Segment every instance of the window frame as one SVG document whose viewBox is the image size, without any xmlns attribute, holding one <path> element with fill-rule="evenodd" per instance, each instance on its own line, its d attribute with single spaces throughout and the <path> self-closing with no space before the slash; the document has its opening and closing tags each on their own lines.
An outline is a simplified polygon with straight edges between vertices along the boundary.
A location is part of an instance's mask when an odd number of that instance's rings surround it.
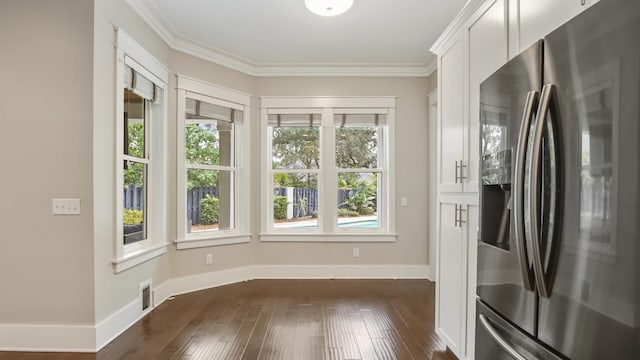
<svg viewBox="0 0 640 360">
<path fill-rule="evenodd" d="M 115 108 L 116 112 L 115 121 L 115 223 L 115 258 L 112 262 L 114 272 L 118 273 L 166 253 L 168 245 L 166 219 L 167 170 L 166 161 L 166 128 L 168 109 L 168 92 L 169 70 L 120 28 L 116 31 Z M 123 163 L 129 156 L 124 154 L 124 77 L 125 65 L 130 67 L 162 89 L 162 96 L 160 105 L 145 107 L 145 159 L 136 158 L 132 161 L 147 164 L 146 202 L 147 238 L 132 244 L 124 245 L 123 230 L 123 210 L 124 198 L 122 189 L 124 184 L 123 173 Z"/>
<path fill-rule="evenodd" d="M 395 178 L 394 160 L 395 146 L 394 142 L 395 132 L 395 97 L 261 97 L 261 136 L 264 146 L 261 161 L 261 200 L 262 208 L 260 240 L 267 242 L 271 241 L 278 242 L 394 242 L 397 237 L 395 226 Z M 313 114 L 321 113 L 320 138 L 320 167 L 317 171 L 318 175 L 318 227 L 309 229 L 301 228 L 277 228 L 273 226 L 274 211 L 273 206 L 273 176 L 276 172 L 272 168 L 272 134 L 268 119 L 270 114 Z M 384 169 L 369 169 L 370 172 L 381 172 L 383 181 L 379 195 L 384 205 L 378 205 L 380 226 L 376 229 L 338 227 L 337 175 L 339 171 L 336 167 L 335 150 L 336 152 L 334 114 L 384 114 L 387 118 L 383 133 L 384 139 Z M 292 170 L 284 172 L 305 172 L 305 170 Z"/>
<path fill-rule="evenodd" d="M 251 237 L 250 228 L 250 187 L 249 183 L 250 175 L 250 129 L 251 95 L 186 76 L 177 74 L 177 172 L 177 237 L 175 243 L 178 250 L 185 249 L 234 244 L 250 242 Z M 234 125 L 233 153 L 232 157 L 235 163 L 231 166 L 205 165 L 197 167 L 216 168 L 233 171 L 233 208 L 234 228 L 222 230 L 209 230 L 197 232 L 187 232 L 187 205 L 186 186 L 187 169 L 192 168 L 193 164 L 187 164 L 185 155 L 186 151 L 185 145 L 186 103 L 187 98 L 205 101 L 209 103 L 239 110 L 243 112 L 243 122 Z"/>
</svg>

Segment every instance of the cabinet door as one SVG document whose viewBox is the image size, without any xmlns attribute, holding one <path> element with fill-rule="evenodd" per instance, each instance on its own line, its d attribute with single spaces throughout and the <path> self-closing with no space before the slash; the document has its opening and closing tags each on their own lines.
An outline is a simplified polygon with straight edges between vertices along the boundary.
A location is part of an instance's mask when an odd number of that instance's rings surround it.
<svg viewBox="0 0 640 360">
<path fill-rule="evenodd" d="M 463 117 L 464 91 L 464 54 L 462 42 L 458 37 L 449 50 L 440 57 L 440 106 L 439 129 L 439 157 L 438 162 L 439 192 L 462 192 L 462 185 L 458 177 L 458 169 L 457 164 L 463 159 L 464 123 Z"/>
<path fill-rule="evenodd" d="M 463 243 L 463 237 L 462 228 L 456 222 L 458 214 L 457 208 L 459 204 L 451 202 L 439 202 L 439 211 L 438 267 L 436 285 L 437 289 L 436 308 L 436 326 L 438 334 L 442 336 L 451 350 L 461 359 L 464 346 L 464 330 L 466 299 L 466 283 L 465 279 L 466 264 L 465 247 Z"/>
<path fill-rule="evenodd" d="M 540 39 L 584 10 L 598 1 L 594 0 L 516 0 L 519 4 L 519 22 L 520 26 L 519 41 L 519 47 L 521 51 L 527 48 L 535 42 Z"/>
<path fill-rule="evenodd" d="M 468 160 L 468 166 L 465 170 L 465 192 L 478 192 L 480 139 L 479 132 L 479 120 L 482 109 L 482 97 L 480 93 L 480 83 L 507 62 L 507 31 L 505 17 L 505 0 L 489 1 L 487 7 L 482 7 L 468 28 L 469 38 L 469 111 L 468 140 L 463 142 L 469 146 L 465 150 Z"/>
<path fill-rule="evenodd" d="M 466 333 L 465 339 L 466 345 L 466 359 L 474 359 L 475 355 L 475 340 L 476 300 L 477 270 L 477 252 L 478 230 L 479 209 L 478 205 L 465 205 L 466 213 L 462 215 L 462 219 L 467 223 L 463 227 L 464 232 L 463 236 L 466 240 L 466 244 L 468 256 L 467 287 L 467 293 L 466 306 L 467 304 Z"/>
</svg>

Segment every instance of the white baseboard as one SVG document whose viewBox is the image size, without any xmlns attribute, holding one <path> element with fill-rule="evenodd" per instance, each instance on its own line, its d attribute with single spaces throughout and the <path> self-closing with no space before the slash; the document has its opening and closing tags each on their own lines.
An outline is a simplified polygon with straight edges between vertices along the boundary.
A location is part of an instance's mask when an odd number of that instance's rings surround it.
<svg viewBox="0 0 640 360">
<path fill-rule="evenodd" d="M 153 309 L 173 295 L 177 295 L 239 282 L 255 279 L 429 279 L 429 267 L 425 265 L 255 265 L 235 268 L 171 279 L 153 289 Z M 94 326 L 85 325 L 0 324 L 0 351 L 78 352 L 97 352 L 147 314 L 150 310 L 142 312 L 139 298 L 115 312 Z"/>
<path fill-rule="evenodd" d="M 146 311 L 142 312 L 140 299 L 136 299 L 98 323 L 95 327 L 95 351 L 99 351 L 101 349 L 152 310 L 151 308 Z"/>
<path fill-rule="evenodd" d="M 48 352 L 95 352 L 95 347 L 94 326 L 88 325 L 60 325 L 38 324 L 0 324 L 0 351 L 25 351 Z"/>
<path fill-rule="evenodd" d="M 251 266 L 222 270 L 208 273 L 170 279 L 166 285 L 166 289 L 162 288 L 163 294 L 173 295 L 177 295 L 206 289 L 248 280 L 253 277 Z"/>
<path fill-rule="evenodd" d="M 427 279 L 431 281 L 435 282 L 436 276 L 435 269 L 435 265 L 428 265 L 426 266 L 427 270 Z"/>
<path fill-rule="evenodd" d="M 427 265 L 255 265 L 255 278 L 258 279 L 427 279 Z"/>
</svg>

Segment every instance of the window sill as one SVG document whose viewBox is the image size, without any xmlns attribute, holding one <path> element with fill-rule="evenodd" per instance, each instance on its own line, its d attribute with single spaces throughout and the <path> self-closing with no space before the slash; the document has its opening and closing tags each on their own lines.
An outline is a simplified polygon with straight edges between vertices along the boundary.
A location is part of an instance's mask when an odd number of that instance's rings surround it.
<svg viewBox="0 0 640 360">
<path fill-rule="evenodd" d="M 391 233 L 352 233 L 348 234 L 332 233 L 315 233 L 311 234 L 307 233 L 264 233 L 259 236 L 261 242 L 356 242 L 379 243 L 395 242 L 397 238 L 397 234 Z"/>
<path fill-rule="evenodd" d="M 129 269 L 138 265 L 161 255 L 167 252 L 167 247 L 170 243 L 163 243 L 161 244 L 154 245 L 147 247 L 145 247 L 134 252 L 127 254 L 121 258 L 112 261 L 115 273 L 119 273 L 125 270 Z"/>
<path fill-rule="evenodd" d="M 251 233 L 234 233 L 232 234 L 221 234 L 217 236 L 213 236 L 178 240 L 174 241 L 178 250 L 187 249 L 207 247 L 226 245 L 234 244 L 249 243 L 251 240 Z"/>
</svg>

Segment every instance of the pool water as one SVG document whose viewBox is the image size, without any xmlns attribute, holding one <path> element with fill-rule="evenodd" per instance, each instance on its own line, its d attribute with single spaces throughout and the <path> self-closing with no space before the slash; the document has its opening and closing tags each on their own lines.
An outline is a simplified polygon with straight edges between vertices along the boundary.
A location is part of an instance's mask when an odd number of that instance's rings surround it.
<svg viewBox="0 0 640 360">
<path fill-rule="evenodd" d="M 369 219 L 371 220 L 366 220 L 347 222 L 341 223 L 337 226 L 340 228 L 344 228 L 346 227 L 353 228 L 376 228 L 378 227 L 378 223 L 377 219 Z"/>
</svg>

